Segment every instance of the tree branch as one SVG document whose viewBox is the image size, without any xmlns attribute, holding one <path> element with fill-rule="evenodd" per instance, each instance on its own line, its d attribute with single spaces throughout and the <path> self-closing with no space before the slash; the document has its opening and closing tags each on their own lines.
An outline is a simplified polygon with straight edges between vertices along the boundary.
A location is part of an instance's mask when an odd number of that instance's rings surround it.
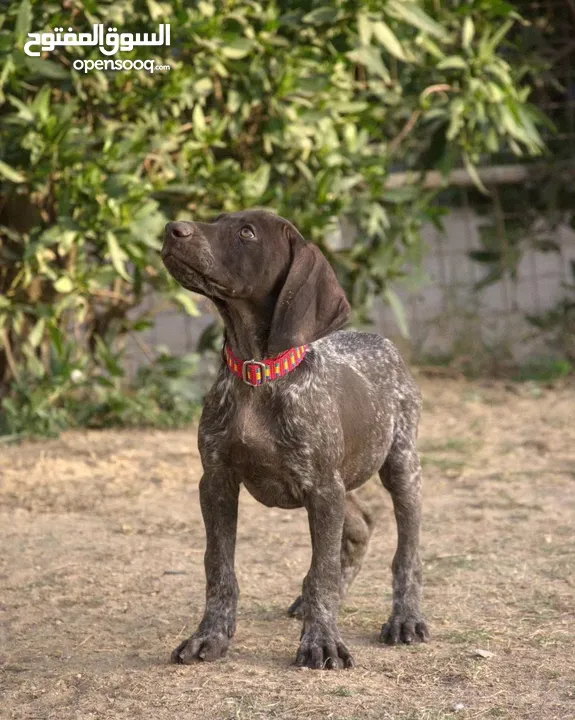
<svg viewBox="0 0 575 720">
<path fill-rule="evenodd" d="M 389 149 L 389 153 L 391 156 L 403 140 L 412 130 L 423 111 L 420 109 L 416 109 L 397 136 L 390 142 Z M 439 84 L 430 86 L 423 91 L 420 98 L 424 98 L 434 93 L 441 92 L 445 92 L 454 89 L 449 84 Z"/>
</svg>

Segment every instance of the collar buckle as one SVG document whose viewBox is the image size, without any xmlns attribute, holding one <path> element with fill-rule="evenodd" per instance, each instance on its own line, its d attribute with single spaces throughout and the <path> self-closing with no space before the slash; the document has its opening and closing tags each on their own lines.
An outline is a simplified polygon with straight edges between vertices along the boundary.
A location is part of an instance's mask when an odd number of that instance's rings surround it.
<svg viewBox="0 0 575 720">
<path fill-rule="evenodd" d="M 252 387 L 256 387 L 266 382 L 266 367 L 265 363 L 258 361 L 254 359 L 244 361 L 242 368 L 242 381 Z M 255 366 L 260 368 L 261 378 L 261 382 L 253 382 L 249 379 L 248 372 L 249 366 Z"/>
</svg>

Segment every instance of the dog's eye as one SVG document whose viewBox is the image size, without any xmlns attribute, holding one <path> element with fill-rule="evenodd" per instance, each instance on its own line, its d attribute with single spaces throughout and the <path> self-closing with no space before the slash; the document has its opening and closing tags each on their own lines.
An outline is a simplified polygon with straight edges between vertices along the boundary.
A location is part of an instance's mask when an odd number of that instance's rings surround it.
<svg viewBox="0 0 575 720">
<path fill-rule="evenodd" d="M 244 239 L 255 239 L 255 235 L 251 228 L 250 228 L 246 226 L 246 227 L 241 228 L 240 233 L 239 233 L 241 238 Z"/>
</svg>

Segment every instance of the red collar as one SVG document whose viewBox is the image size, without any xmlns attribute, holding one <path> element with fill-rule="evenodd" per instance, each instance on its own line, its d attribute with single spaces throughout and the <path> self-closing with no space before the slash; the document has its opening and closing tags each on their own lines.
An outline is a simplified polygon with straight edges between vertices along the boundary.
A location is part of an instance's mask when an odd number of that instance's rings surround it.
<svg viewBox="0 0 575 720">
<path fill-rule="evenodd" d="M 254 387 L 275 379 L 282 377 L 290 372 L 300 364 L 306 355 L 309 345 L 304 345 L 290 349 L 273 358 L 266 358 L 261 361 L 253 359 L 244 361 L 237 358 L 226 344 L 224 351 L 228 367 L 232 373 L 249 385 Z"/>
</svg>

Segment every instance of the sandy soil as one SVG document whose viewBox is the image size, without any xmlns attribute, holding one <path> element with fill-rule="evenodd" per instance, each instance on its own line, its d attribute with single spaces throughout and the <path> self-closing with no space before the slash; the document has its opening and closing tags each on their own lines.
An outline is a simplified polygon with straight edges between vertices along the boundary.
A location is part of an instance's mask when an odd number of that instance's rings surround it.
<svg viewBox="0 0 575 720">
<path fill-rule="evenodd" d="M 284 614 L 307 569 L 310 553 L 305 513 L 267 509 L 242 492 L 237 560 L 241 591 L 238 634 L 226 660 L 187 667 L 168 665 L 170 651 L 198 622 L 203 606 L 203 532 L 197 488 L 201 473 L 194 431 L 70 432 L 58 440 L 0 447 L 0 717 L 20 720 L 216 718 L 296 718 L 445 720 L 449 718 L 575 718 L 575 386 L 544 388 L 421 378 L 425 402 L 420 444 L 425 473 L 425 518 L 422 544 L 425 578 L 425 608 L 433 635 L 430 645 L 387 649 L 375 641 L 390 608 L 390 564 L 396 539 L 390 500 L 375 480 L 364 487 L 381 515 L 366 563 L 341 613 L 340 628 L 359 666 L 352 671 L 317 672 L 292 668 L 300 626 Z"/>
</svg>

